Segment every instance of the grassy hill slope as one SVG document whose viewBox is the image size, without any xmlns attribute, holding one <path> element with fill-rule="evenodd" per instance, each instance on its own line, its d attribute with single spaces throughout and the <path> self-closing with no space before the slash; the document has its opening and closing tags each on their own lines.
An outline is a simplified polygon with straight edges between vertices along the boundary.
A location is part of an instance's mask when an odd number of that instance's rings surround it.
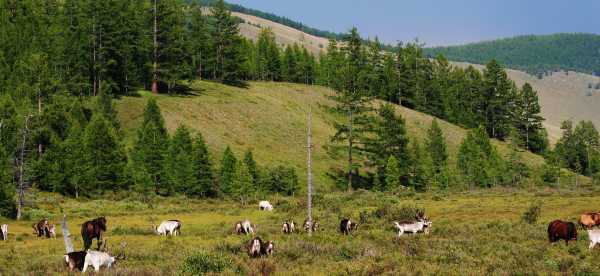
<svg viewBox="0 0 600 276">
<path fill-rule="evenodd" d="M 600 73 L 600 35 L 590 34 L 578 34 L 563 33 L 550 35 L 530 35 L 469 44 L 460 46 L 440 47 L 426 49 L 426 53 L 434 56 L 440 53 L 452 60 L 483 64 L 492 59 L 496 59 L 512 68 L 522 70 L 537 75 L 545 72 L 562 70 L 589 73 Z"/>
<path fill-rule="evenodd" d="M 326 97 L 334 91 L 323 87 L 284 83 L 253 82 L 248 89 L 232 87 L 210 82 L 198 81 L 191 85 L 198 90 L 197 95 L 181 96 L 153 95 L 147 92 L 141 92 L 139 97 L 125 97 L 116 102 L 120 118 L 130 146 L 135 138 L 135 129 L 139 126 L 144 106 L 148 97 L 155 97 L 162 111 L 168 130 L 173 132 L 179 124 L 184 124 L 194 131 L 200 131 L 204 136 L 217 164 L 225 147 L 229 144 L 239 157 L 247 149 L 252 149 L 258 162 L 267 165 L 287 164 L 296 167 L 302 183 L 306 170 L 306 123 L 308 106 L 313 105 L 314 172 L 319 189 L 329 189 L 331 182 L 325 173 L 333 166 L 344 166 L 343 158 L 336 160 L 329 157 L 323 148 L 333 133 L 329 121 L 336 119 L 322 107 L 333 103 Z M 405 118 L 410 136 L 422 142 L 425 132 L 430 125 L 432 117 L 416 111 L 397 106 L 397 111 Z M 467 132 L 463 128 L 441 121 L 441 126 L 445 133 L 451 158 L 450 163 L 454 165 L 459 145 Z M 525 152 L 524 157 L 531 165 L 540 165 L 543 161 L 541 157 Z M 501 152 L 506 152 L 507 146 L 495 141 Z"/>
</svg>

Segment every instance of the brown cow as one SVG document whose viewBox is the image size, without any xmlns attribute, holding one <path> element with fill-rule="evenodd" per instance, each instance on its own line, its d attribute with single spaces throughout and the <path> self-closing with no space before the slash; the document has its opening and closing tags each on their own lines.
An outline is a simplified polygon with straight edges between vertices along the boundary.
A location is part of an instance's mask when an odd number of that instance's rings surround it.
<svg viewBox="0 0 600 276">
<path fill-rule="evenodd" d="M 102 243 L 100 241 L 102 233 L 106 231 L 106 225 L 107 221 L 106 221 L 105 217 L 100 217 L 93 220 L 84 222 L 81 228 L 81 232 L 84 243 L 84 251 L 90 248 L 92 244 L 92 239 L 96 238 L 98 246 L 98 251 Z"/>
<path fill-rule="evenodd" d="M 551 243 L 561 240 L 565 240 L 566 244 L 571 240 L 577 240 L 577 232 L 575 224 L 571 222 L 566 222 L 559 220 L 555 220 L 550 223 L 548 227 L 548 238 Z"/>
<path fill-rule="evenodd" d="M 36 234 L 38 238 L 39 237 L 45 236 L 46 238 L 50 238 L 51 236 L 50 228 L 49 226 L 48 219 L 44 218 L 37 223 L 34 223 L 32 226 L 34 230 L 34 234 Z"/>
<path fill-rule="evenodd" d="M 600 213 L 594 212 L 588 212 L 590 213 L 585 213 L 580 216 L 580 218 L 579 222 L 582 227 L 586 229 L 591 229 L 592 227 L 600 225 Z"/>
</svg>

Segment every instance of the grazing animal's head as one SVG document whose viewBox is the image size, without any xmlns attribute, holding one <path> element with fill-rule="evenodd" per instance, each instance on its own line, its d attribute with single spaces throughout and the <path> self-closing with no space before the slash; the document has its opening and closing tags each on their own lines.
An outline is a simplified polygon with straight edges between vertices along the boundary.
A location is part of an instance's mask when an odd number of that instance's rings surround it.
<svg viewBox="0 0 600 276">
<path fill-rule="evenodd" d="M 272 255 L 274 252 L 274 242 L 272 241 L 268 241 L 262 246 L 266 249 L 264 249 L 266 255 Z"/>
<path fill-rule="evenodd" d="M 312 231 L 315 232 L 318 230 L 320 225 L 319 225 L 318 221 L 315 221 L 313 222 Z"/>
<path fill-rule="evenodd" d="M 94 220 L 94 221 L 96 225 L 100 230 L 105 231 L 106 231 L 107 227 L 106 228 L 107 222 L 107 221 L 105 217 L 100 217 Z"/>
<path fill-rule="evenodd" d="M 350 225 L 349 230 L 354 231 L 358 229 L 358 224 L 354 222 L 350 222 Z"/>
</svg>

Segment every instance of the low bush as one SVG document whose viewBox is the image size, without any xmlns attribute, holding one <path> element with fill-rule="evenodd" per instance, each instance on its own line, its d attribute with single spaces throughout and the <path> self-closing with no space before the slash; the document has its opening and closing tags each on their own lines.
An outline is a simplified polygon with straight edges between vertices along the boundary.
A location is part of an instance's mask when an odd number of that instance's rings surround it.
<svg viewBox="0 0 600 276">
<path fill-rule="evenodd" d="M 187 275 L 203 275 L 209 273 L 221 273 L 226 269 L 232 267 L 232 261 L 224 256 L 222 255 L 214 254 L 203 251 L 199 251 L 191 254 L 187 256 L 182 265 L 180 270 L 182 274 Z"/>
<path fill-rule="evenodd" d="M 542 203 L 538 201 L 531 204 L 526 211 L 522 216 L 522 220 L 527 223 L 531 224 L 535 224 L 538 220 L 540 216 L 541 213 Z"/>
</svg>

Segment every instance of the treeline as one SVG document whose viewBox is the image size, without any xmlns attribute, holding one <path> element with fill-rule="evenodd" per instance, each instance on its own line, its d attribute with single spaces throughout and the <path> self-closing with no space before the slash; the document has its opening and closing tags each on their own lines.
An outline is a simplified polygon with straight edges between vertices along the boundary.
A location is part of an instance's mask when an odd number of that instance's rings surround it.
<svg viewBox="0 0 600 276">
<path fill-rule="evenodd" d="M 223 1 L 216 1 L 208 13 L 204 15 L 201 5 L 185 5 L 181 0 L 146 0 L 128 1 L 120 0 L 98 1 L 43 1 L 37 0 L 15 1 L 9 0 L 2 3 L 0 29 L 0 86 L 3 92 L 10 94 L 15 98 L 24 98 L 23 95 L 43 101 L 56 92 L 78 96 L 96 96 L 101 91 L 111 95 L 127 95 L 140 88 L 156 92 L 177 93 L 185 89 L 183 80 L 202 78 L 235 85 L 244 85 L 245 80 L 277 80 L 307 83 L 312 83 L 315 65 L 315 58 L 304 49 L 296 45 L 282 51 L 275 42 L 273 34 L 265 30 L 257 43 L 244 39 L 239 32 L 239 20 L 233 17 Z M 265 70 L 278 71 L 267 75 Z"/>
<path fill-rule="evenodd" d="M 370 41 L 367 46 L 361 46 L 359 33 L 354 29 L 348 35 L 341 47 L 335 40 L 330 42 L 327 53 L 320 57 L 317 83 L 332 87 L 341 93 L 346 110 L 357 104 L 375 98 L 399 104 L 469 128 L 483 126 L 489 137 L 504 140 L 508 137 L 511 130 L 515 129 L 523 143 L 522 147 L 537 153 L 543 152 L 548 145 L 546 132 L 542 126 L 543 119 L 540 115 L 541 111 L 536 91 L 528 84 L 519 88 L 509 79 L 505 70 L 497 61 L 491 60 L 482 72 L 472 67 L 465 69 L 453 66 L 441 55 L 434 59 L 430 59 L 424 56 L 421 46 L 415 42 L 397 46 L 397 52 L 383 52 L 378 41 Z"/>
<path fill-rule="evenodd" d="M 255 16 L 275 22 L 301 31 L 315 36 L 333 39 L 343 39 L 343 34 L 322 30 L 310 27 L 304 24 L 290 19 L 285 17 L 280 16 L 270 13 L 245 7 L 241 5 L 228 3 L 227 4 L 232 11 Z M 213 6 L 219 1 L 215 0 L 187 0 L 187 2 L 192 3 L 198 3 L 204 6 Z"/>
<path fill-rule="evenodd" d="M 268 167 L 259 166 L 249 149 L 239 160 L 227 146 L 219 166 L 214 166 L 207 146 L 201 134 L 193 135 L 187 127 L 181 124 L 171 136 L 167 131 L 159 107 L 154 99 L 150 99 L 144 110 L 142 124 L 138 130 L 133 147 L 129 149 L 124 147 L 123 135 L 110 97 L 102 93 L 88 100 L 74 100 L 70 97 L 55 96 L 45 109 L 39 121 L 33 118 L 26 124 L 18 114 L 14 103 L 7 97 L 0 101 L 2 125 L 0 155 L 0 215 L 10 217 L 15 215 L 19 200 L 15 201 L 15 195 L 32 187 L 45 191 L 55 192 L 74 197 L 97 197 L 107 193 L 116 194 L 132 191 L 146 199 L 155 195 L 169 196 L 178 194 L 190 197 L 231 197 L 245 201 L 269 193 L 292 195 L 299 189 L 298 178 L 294 168 L 284 166 Z M 37 147 L 43 147 L 40 152 Z"/>
<path fill-rule="evenodd" d="M 321 56 L 318 78 L 318 83 L 333 87 L 337 92 L 332 98 L 337 104 L 331 109 L 343 119 L 333 125 L 336 130 L 328 147 L 329 152 L 336 157 L 344 156 L 349 161 L 346 169 L 334 171 L 331 176 L 343 187 L 351 188 L 383 189 L 403 187 L 412 187 L 418 190 L 447 187 L 451 183 L 464 183 L 471 187 L 490 187 L 498 185 L 516 185 L 528 177 L 531 170 L 521 158 L 521 151 L 528 150 L 563 160 L 556 168 L 569 168 L 589 176 L 597 175 L 598 171 L 593 160 L 600 158 L 597 132 L 591 123 L 582 123 L 579 138 L 574 140 L 567 131 L 563 140 L 580 142 L 560 142 L 555 151 L 549 151 L 546 131 L 543 126 L 537 94 L 528 83 L 519 88 L 509 79 L 503 67 L 494 60 L 490 61 L 482 73 L 472 67 L 465 69 L 450 66 L 442 54 L 433 60 L 424 57 L 418 44 L 399 45 L 397 53 L 382 52 L 379 42 L 373 41 L 365 48 L 356 29 L 353 29 L 340 47 L 334 40 L 330 43 L 327 54 Z M 472 129 L 460 146 L 456 168 L 447 168 L 448 156 L 442 132 L 435 120 L 424 142 L 409 141 L 402 118 L 394 114 L 393 108 L 386 104 L 379 108 L 373 108 L 373 99 L 380 99 L 406 106 Z M 490 137 L 506 141 L 510 144 L 510 153 L 502 157 L 490 142 Z M 561 171 L 545 168 L 544 175 Z M 583 145 L 589 154 L 583 159 Z"/>
<path fill-rule="evenodd" d="M 433 57 L 439 54 L 443 54 L 450 59 L 458 61 L 463 61 L 480 64 L 484 64 L 492 59 L 496 59 L 511 68 L 525 71 L 541 78 L 546 74 L 557 71 L 574 71 L 592 74 L 600 74 L 600 60 L 598 50 L 600 43 L 600 36 L 592 34 L 570 33 L 548 35 L 529 35 L 470 44 L 459 46 L 429 48 L 425 50 L 427 55 Z"/>
</svg>

